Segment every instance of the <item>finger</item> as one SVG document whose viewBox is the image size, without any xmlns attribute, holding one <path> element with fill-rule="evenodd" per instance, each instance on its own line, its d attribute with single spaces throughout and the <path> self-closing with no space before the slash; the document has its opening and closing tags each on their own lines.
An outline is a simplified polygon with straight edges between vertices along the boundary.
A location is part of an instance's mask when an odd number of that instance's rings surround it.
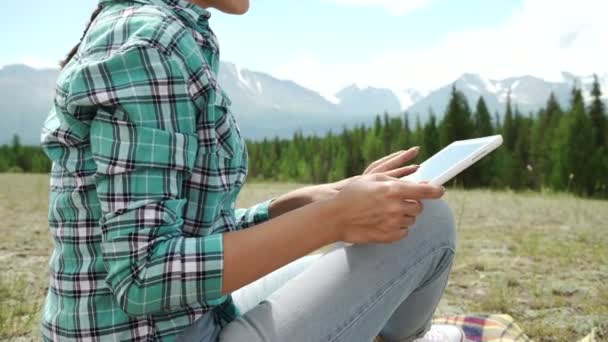
<svg viewBox="0 0 608 342">
<path fill-rule="evenodd" d="M 401 150 L 392 153 L 377 160 L 369 165 L 368 169 L 372 169 L 388 160 L 393 158 L 397 156 L 406 152 L 408 151 L 406 150 Z"/>
<path fill-rule="evenodd" d="M 422 208 L 422 204 L 420 201 L 414 200 L 407 200 L 403 202 L 402 206 L 402 210 L 405 215 L 412 216 L 417 216 L 421 214 L 423 209 Z"/>
<path fill-rule="evenodd" d="M 419 151 L 419 147 L 417 146 L 411 148 L 404 152 L 396 155 L 383 161 L 373 168 L 372 168 L 371 172 L 382 172 L 389 171 L 401 166 L 406 163 L 414 159 L 418 155 Z"/>
<path fill-rule="evenodd" d="M 395 192 L 397 193 L 405 199 L 413 199 L 417 200 L 422 199 L 437 199 L 442 197 L 445 192 L 445 187 L 428 184 L 415 183 L 402 180 L 398 180 L 400 181 L 395 182 L 397 188 Z"/>
<path fill-rule="evenodd" d="M 401 220 L 400 225 L 399 223 L 399 228 L 404 229 L 404 228 L 408 228 L 414 225 L 416 221 L 416 216 L 404 215 Z"/>
<path fill-rule="evenodd" d="M 391 177 L 400 178 L 412 174 L 418 170 L 420 166 L 418 165 L 411 165 L 403 167 L 393 170 L 384 172 L 384 175 L 385 174 Z"/>
<path fill-rule="evenodd" d="M 415 202 L 419 209 L 419 214 L 421 214 L 423 212 L 424 208 L 423 202 L 419 200 L 406 200 L 406 202 Z"/>
<path fill-rule="evenodd" d="M 368 168 L 368 172 L 373 173 L 377 173 L 382 172 L 389 171 L 403 165 L 408 161 L 412 159 L 412 154 L 414 151 L 416 155 L 417 153 L 413 147 L 409 149 L 395 154 L 392 154 L 381 159 L 376 162 Z"/>
<path fill-rule="evenodd" d="M 407 229 L 397 229 L 399 230 L 392 231 L 385 236 L 385 242 L 388 243 L 399 241 L 405 238 L 409 235 L 409 230 Z"/>
<path fill-rule="evenodd" d="M 401 150 L 390 154 L 380 159 L 375 161 L 371 164 L 368 167 L 365 171 L 367 173 L 372 171 L 373 169 L 387 160 L 388 160 L 396 156 L 405 152 L 407 152 L 405 150 Z"/>
</svg>

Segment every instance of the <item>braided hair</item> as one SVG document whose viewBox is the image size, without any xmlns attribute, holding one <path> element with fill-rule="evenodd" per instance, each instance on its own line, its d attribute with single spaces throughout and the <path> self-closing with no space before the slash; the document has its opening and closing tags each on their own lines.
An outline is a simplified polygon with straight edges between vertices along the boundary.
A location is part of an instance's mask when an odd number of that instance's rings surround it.
<svg viewBox="0 0 608 342">
<path fill-rule="evenodd" d="M 74 57 L 78 50 L 82 42 L 92 23 L 97 17 L 100 13 L 102 9 L 102 5 L 98 5 L 98 7 L 96 8 L 92 14 L 90 19 L 80 39 L 79 43 L 74 46 L 67 55 L 66 58 L 59 63 L 61 68 L 65 67 L 73 57 Z"/>
</svg>

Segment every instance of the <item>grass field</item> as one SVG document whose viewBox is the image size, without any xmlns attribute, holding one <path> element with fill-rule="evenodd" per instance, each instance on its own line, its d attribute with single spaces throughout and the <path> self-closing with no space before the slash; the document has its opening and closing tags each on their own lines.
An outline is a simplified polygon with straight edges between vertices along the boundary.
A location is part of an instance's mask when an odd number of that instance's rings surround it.
<svg viewBox="0 0 608 342">
<path fill-rule="evenodd" d="M 458 246 L 456 260 L 447 290 L 438 313 L 506 313 L 512 315 L 529 336 L 538 341 L 575 341 L 585 336 L 596 326 L 600 340 L 608 340 L 608 202 L 581 199 L 567 195 L 481 191 L 463 191 L 449 189 L 446 197 L 452 206 L 458 223 Z M 37 340 L 38 317 L 47 287 L 47 262 L 52 246 L 46 223 L 48 188 L 48 177 L 44 175 L 0 175 L 0 340 Z M 276 195 L 297 187 L 297 184 L 250 184 L 245 187 L 237 203 L 239 207 L 250 205 L 269 196 Z"/>
</svg>

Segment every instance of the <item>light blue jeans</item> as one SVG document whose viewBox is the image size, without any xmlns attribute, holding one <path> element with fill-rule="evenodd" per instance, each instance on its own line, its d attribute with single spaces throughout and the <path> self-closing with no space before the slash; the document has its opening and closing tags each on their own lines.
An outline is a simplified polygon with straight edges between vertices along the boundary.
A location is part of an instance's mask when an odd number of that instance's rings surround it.
<svg viewBox="0 0 608 342">
<path fill-rule="evenodd" d="M 310 255 L 297 260 L 254 282 L 233 293 L 233 299 L 243 315 L 223 328 L 215 324 L 212 315 L 205 315 L 184 332 L 178 340 L 185 341 L 223 342 L 326 341 L 371 342 L 376 335 L 380 335 L 387 341 L 410 341 L 421 336 L 429 329 L 431 319 L 446 286 L 454 257 L 455 243 L 455 227 L 452 212 L 443 200 L 423 200 L 424 209 L 406 239 L 389 244 L 362 244 L 337 248 L 325 254 Z"/>
</svg>

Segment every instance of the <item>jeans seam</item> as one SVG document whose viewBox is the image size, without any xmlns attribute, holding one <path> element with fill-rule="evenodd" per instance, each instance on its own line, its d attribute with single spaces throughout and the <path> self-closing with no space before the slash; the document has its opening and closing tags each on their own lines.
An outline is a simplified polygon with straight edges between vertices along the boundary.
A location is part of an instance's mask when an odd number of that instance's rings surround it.
<svg viewBox="0 0 608 342">
<path fill-rule="evenodd" d="M 353 325 L 357 322 L 376 304 L 391 290 L 402 280 L 410 273 L 417 269 L 423 262 L 430 258 L 434 256 L 438 251 L 447 249 L 454 255 L 454 251 L 452 247 L 448 245 L 444 245 L 436 248 L 419 260 L 410 268 L 404 270 L 396 277 L 384 285 L 385 289 L 382 293 L 375 298 L 362 312 L 354 316 L 346 326 L 342 329 L 333 337 L 328 340 L 331 341 L 335 341 L 339 338 Z"/>
<path fill-rule="evenodd" d="M 417 338 L 421 337 L 422 333 L 424 333 L 427 331 L 423 331 L 426 329 L 421 329 L 423 330 L 419 331 L 411 336 L 401 339 L 396 342 L 400 342 L 411 341 Z M 425 319 L 425 322 L 429 322 L 432 318 L 434 314 L 434 310 L 433 312 L 429 314 L 431 315 Z M 449 275 L 445 282 L 443 288 L 443 292 L 447 286 L 448 281 L 449 279 Z M 448 273 L 451 272 L 452 265 L 450 265 L 448 269 Z M 451 253 L 453 257 L 455 254 L 454 250 L 450 249 L 452 253 Z M 432 279 L 432 280 L 425 282 L 428 283 L 436 279 Z"/>
</svg>

